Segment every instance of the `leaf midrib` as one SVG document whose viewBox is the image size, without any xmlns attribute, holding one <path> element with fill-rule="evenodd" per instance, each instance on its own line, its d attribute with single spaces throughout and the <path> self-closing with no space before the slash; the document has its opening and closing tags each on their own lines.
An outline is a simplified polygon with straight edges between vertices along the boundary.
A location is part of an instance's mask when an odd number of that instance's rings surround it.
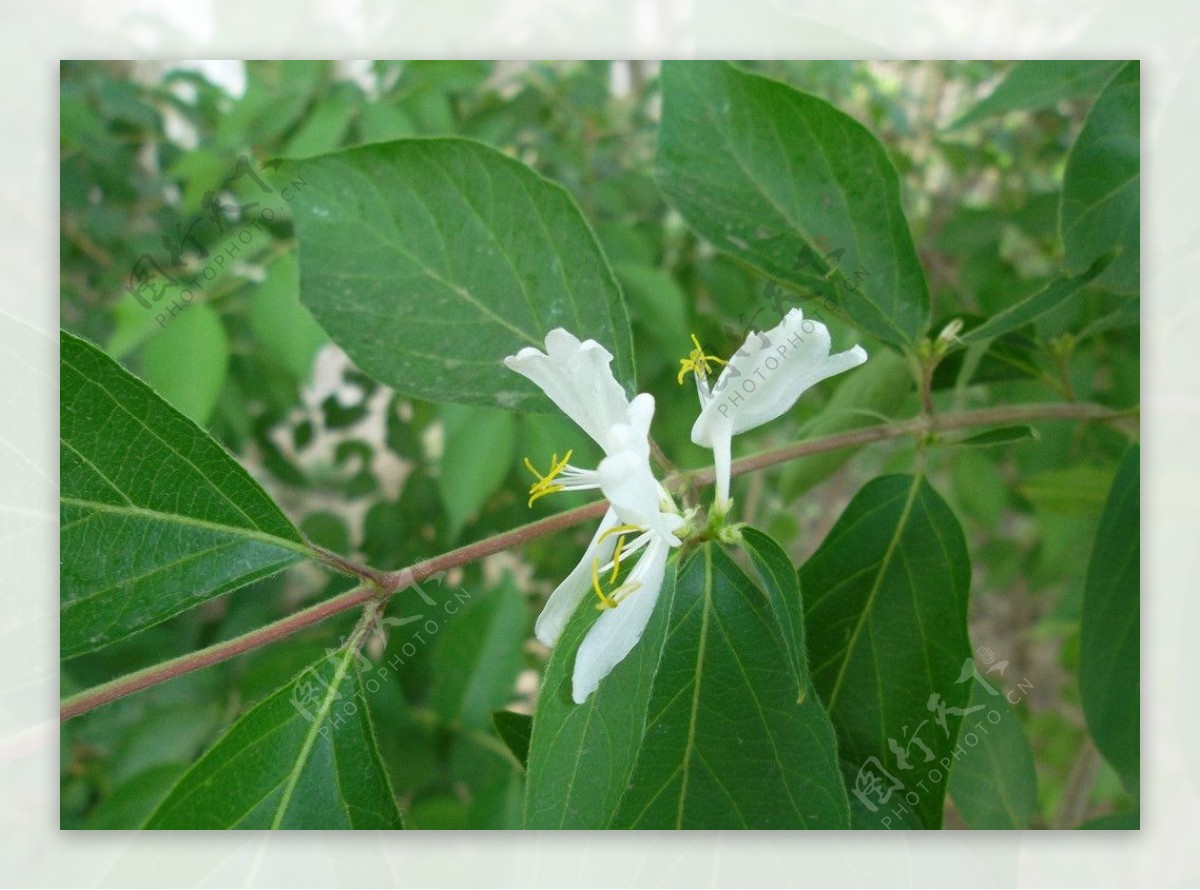
<svg viewBox="0 0 1200 890">
<path fill-rule="evenodd" d="M 748 181 L 780 215 L 786 224 L 808 244 L 815 243 L 800 220 L 796 219 L 789 209 L 781 205 L 769 191 L 762 186 L 736 150 L 733 142 L 722 133 L 721 140 L 732 158 Z M 816 139 L 811 126 L 804 114 L 800 113 L 798 117 L 802 120 L 823 160 L 827 172 L 842 203 L 846 217 L 850 223 L 860 255 L 861 251 L 857 222 L 850 212 L 844 188 L 834 172 L 824 146 Z M 873 296 L 867 299 L 865 290 L 859 291 L 876 311 L 883 322 L 904 342 L 909 342 L 910 336 L 896 324 L 890 311 L 885 311 L 884 307 Z M 790 169 L 791 159 L 773 123 L 772 133 Z M 714 129 L 721 132 L 705 98 L 700 96 L 700 103 Z M 727 66 L 737 75 L 754 77 L 758 75 L 746 75 L 731 66 Z"/>
<path fill-rule="evenodd" d="M 258 529 L 258 525 L 233 498 L 220 487 L 215 484 L 204 471 L 173 445 L 156 432 L 145 420 L 132 412 L 116 395 L 100 382 L 86 373 L 63 356 L 61 360 L 62 365 L 73 370 L 88 385 L 99 389 L 115 407 L 126 414 L 147 433 L 158 441 L 185 464 L 190 467 L 218 494 L 253 526 Z M 114 483 L 109 482 L 119 493 L 132 503 L 132 498 Z M 204 435 L 202 431 L 197 425 L 196 429 Z M 116 366 L 115 360 L 109 359 Z M 215 446 L 215 442 L 208 440 Z M 78 453 L 78 449 L 72 448 Z M 146 384 L 139 382 L 142 386 Z"/>
<path fill-rule="evenodd" d="M 306 766 L 317 738 L 339 693 L 340 687 L 358 650 L 358 645 L 365 633 L 366 626 L 347 641 L 342 657 L 336 668 L 332 681 L 327 688 L 325 697 L 316 715 L 310 723 L 299 753 L 286 779 L 286 783 L 270 827 L 272 831 L 279 829 L 286 814 L 295 789 Z M 335 754 L 335 776 L 337 771 Z"/>
<path fill-rule="evenodd" d="M 708 633 L 709 618 L 712 606 L 712 565 L 711 546 L 706 546 L 704 550 L 705 568 L 705 577 L 702 602 L 701 623 L 693 683 L 691 710 L 682 766 L 681 786 L 676 819 L 676 829 L 682 828 L 691 764 L 691 757 L 695 749 L 696 726 Z"/>
<path fill-rule="evenodd" d="M 923 477 L 915 473 L 894 533 L 889 543 L 866 601 L 844 650 L 845 654 L 829 696 L 827 708 L 830 712 L 834 711 L 858 638 L 867 622 L 875 599 L 878 594 L 909 520 L 918 490 Z"/>
<path fill-rule="evenodd" d="M 127 506 L 116 505 L 84 499 L 62 496 L 59 503 L 93 511 L 128 516 L 232 535 L 284 548 L 309 557 L 315 556 L 313 552 L 305 543 L 284 538 L 254 529 L 214 522 L 179 514 L 168 513 L 131 505 Z M 71 523 L 65 528 L 69 528 L 75 523 Z"/>
</svg>

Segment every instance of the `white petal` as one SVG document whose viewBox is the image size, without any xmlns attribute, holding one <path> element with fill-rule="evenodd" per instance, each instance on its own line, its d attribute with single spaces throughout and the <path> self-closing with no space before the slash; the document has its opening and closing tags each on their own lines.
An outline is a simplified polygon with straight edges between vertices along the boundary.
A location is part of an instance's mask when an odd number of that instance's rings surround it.
<svg viewBox="0 0 1200 890">
<path fill-rule="evenodd" d="M 599 684 L 639 641 L 652 613 L 662 587 L 666 563 L 670 548 L 666 541 L 657 537 L 647 547 L 638 563 L 630 574 L 628 581 L 640 581 L 644 585 L 615 608 L 604 611 L 586 635 L 577 653 L 573 676 L 573 700 L 579 704 L 583 703 Z"/>
<path fill-rule="evenodd" d="M 715 422 L 710 431 L 711 447 L 714 459 L 716 498 L 717 508 L 726 509 L 730 502 L 729 493 L 731 476 L 732 424 L 730 420 L 720 416 Z"/>
<path fill-rule="evenodd" d="M 859 346 L 830 356 L 830 334 L 824 324 L 804 319 L 800 309 L 791 309 L 778 326 L 765 333 L 751 332 L 742 348 L 732 357 L 712 390 L 712 399 L 702 402 L 702 412 L 693 427 L 691 437 L 696 444 L 711 447 L 722 421 L 731 421 L 733 435 L 771 421 L 785 413 L 807 389 L 821 381 L 865 362 L 868 354 Z"/>
<path fill-rule="evenodd" d="M 628 413 L 628 422 L 631 427 L 643 440 L 647 438 L 655 410 L 655 399 L 650 393 L 640 393 L 630 402 Z"/>
<path fill-rule="evenodd" d="M 603 518 L 593 538 L 579 563 L 552 593 L 535 624 L 535 636 L 546 646 L 553 647 L 579 604 L 591 589 L 591 574 L 594 561 L 598 559 L 601 565 L 611 561 L 618 536 L 613 534 L 601 542 L 601 538 L 607 530 L 618 524 L 616 511 L 610 508 Z"/>
<path fill-rule="evenodd" d="M 602 460 L 597 469 L 601 491 L 616 511 L 622 523 L 634 525 L 657 532 L 676 547 L 680 542 L 673 532 L 685 522 L 677 513 L 662 511 L 662 489 L 655 477 L 649 463 L 648 449 L 628 447 Z"/>
<path fill-rule="evenodd" d="M 603 448 L 607 448 L 607 435 L 613 425 L 628 422 L 629 402 L 622 387 L 616 380 L 611 370 L 612 355 L 594 340 L 581 341 L 563 329 L 557 328 L 545 335 L 546 353 L 529 346 L 504 359 L 506 366 L 531 380 L 569 417 Z"/>
</svg>

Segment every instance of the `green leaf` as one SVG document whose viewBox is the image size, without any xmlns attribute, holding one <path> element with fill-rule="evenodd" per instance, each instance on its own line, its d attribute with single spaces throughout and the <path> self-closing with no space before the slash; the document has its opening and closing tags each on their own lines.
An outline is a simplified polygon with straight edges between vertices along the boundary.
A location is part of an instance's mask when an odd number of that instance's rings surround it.
<svg viewBox="0 0 1200 890">
<path fill-rule="evenodd" d="M 363 142 L 380 142 L 416 136 L 417 128 L 411 117 L 399 107 L 381 102 L 372 102 L 364 105 L 361 110 L 360 123 Z"/>
<path fill-rule="evenodd" d="M 468 803 L 467 828 L 489 830 L 521 829 L 524 792 L 524 771 L 513 753 L 489 731 L 454 734 L 445 771 L 455 784 L 455 794 Z"/>
<path fill-rule="evenodd" d="M 956 129 L 989 117 L 1012 111 L 1030 111 L 1048 107 L 1064 100 L 1096 95 L 1121 67 L 1121 61 L 1099 60 L 1028 60 L 1015 63 L 998 86 L 987 96 L 954 123 L 949 129 Z"/>
<path fill-rule="evenodd" d="M 301 296 L 321 325 L 364 371 L 407 395 L 440 402 L 456 402 L 521 410 L 549 410 L 549 403 L 532 384 L 503 367 L 501 359 L 525 346 L 542 347 L 546 331 L 562 326 L 581 338 L 594 338 L 614 354 L 617 379 L 632 387 L 634 371 L 630 331 L 620 290 L 595 237 L 568 193 L 517 161 L 483 145 L 466 140 L 447 138 L 408 140 L 372 145 L 286 165 L 289 176 L 303 178 L 308 186 L 293 201 L 300 244 Z"/>
<path fill-rule="evenodd" d="M 299 275 L 298 264 L 294 253 L 287 253 L 271 264 L 264 279 L 255 289 L 250 299 L 249 320 L 252 332 L 267 354 L 301 381 L 308 381 L 317 352 L 327 340 L 326 335 L 299 300 Z"/>
<path fill-rule="evenodd" d="M 106 342 L 105 349 L 114 358 L 123 359 L 139 348 L 157 332 L 161 329 L 156 312 L 143 306 L 133 294 L 125 292 L 112 308 L 114 327 L 111 335 Z"/>
<path fill-rule="evenodd" d="M 1084 271 L 1102 256 L 1118 248 L 1121 252 L 1097 282 L 1111 291 L 1124 294 L 1138 293 L 1140 284 L 1140 67 L 1137 60 L 1126 64 L 1098 97 L 1066 161 L 1059 222 L 1067 269 L 1075 274 Z"/>
<path fill-rule="evenodd" d="M 809 689 L 808 673 L 795 648 L 804 644 L 796 634 L 799 621 L 789 621 L 784 638 L 776 614 L 756 584 L 717 545 L 707 544 L 681 564 L 669 601 L 670 616 L 637 762 L 612 828 L 843 828 L 848 826 L 848 806 L 837 766 L 836 744 L 829 718 Z M 789 616 L 798 611 L 799 590 L 767 569 L 774 600 L 790 599 Z M 791 564 L 769 538 L 755 535 L 761 567 Z"/>
<path fill-rule="evenodd" d="M 1033 751 L 1016 715 L 1000 691 L 990 684 L 983 686 L 986 679 L 974 682 L 966 715 L 959 732 L 959 746 L 963 754 L 954 760 L 950 771 L 949 793 L 959 813 L 971 829 L 1027 829 L 1037 806 L 1036 772 Z"/>
<path fill-rule="evenodd" d="M 1078 290 L 1098 277 L 1115 261 L 1111 254 L 1099 258 L 1082 274 L 1068 278 L 1059 278 L 1040 291 L 995 315 L 979 325 L 963 333 L 958 339 L 967 344 L 993 338 L 1016 330 L 1056 308 L 1075 294 Z"/>
<path fill-rule="evenodd" d="M 1018 424 L 993 428 L 964 438 L 954 443 L 958 445 L 977 446 L 993 446 L 1022 441 L 1035 440 L 1039 438 L 1037 430 L 1027 424 Z"/>
<path fill-rule="evenodd" d="M 227 375 L 229 360 L 229 343 L 219 316 L 206 303 L 196 303 L 166 323 L 144 346 L 141 353 L 142 370 L 147 383 L 169 403 L 199 424 L 206 423 L 216 404 Z"/>
<path fill-rule="evenodd" d="M 503 742 L 522 765 L 526 766 L 528 761 L 533 716 L 500 709 L 492 714 L 494 727 Z"/>
<path fill-rule="evenodd" d="M 1127 452 L 1118 469 L 1102 513 L 1087 574 L 1082 607 L 1079 678 L 1081 698 L 1086 721 L 1099 750 L 1118 772 L 1133 796 L 1138 795 L 1140 752 L 1140 498 L 1139 447 L 1133 444 Z"/>
<path fill-rule="evenodd" d="M 145 824 L 149 829 L 395 829 L 403 827 L 377 748 L 357 662 L 360 657 L 354 637 L 350 643 L 313 665 L 241 717 L 215 745 L 189 770 Z"/>
<path fill-rule="evenodd" d="M 61 336 L 61 600 L 60 647 L 64 659 L 92 651 L 217 596 L 279 571 L 307 552 L 298 532 L 247 472 L 203 431 L 93 345 L 64 332 Z"/>
<path fill-rule="evenodd" d="M 572 705 L 569 692 L 576 649 L 597 614 L 588 602 L 576 613 L 553 652 L 535 714 L 530 751 L 526 827 L 701 828 L 847 828 L 847 801 L 838 768 L 832 726 L 811 689 L 802 657 L 803 635 L 799 627 L 799 596 L 790 562 L 774 542 L 760 533 L 751 533 L 746 543 L 769 592 L 765 594 L 716 544 L 705 544 L 669 570 L 659 600 L 641 641 L 583 705 Z"/>
<path fill-rule="evenodd" d="M 523 664 L 523 649 L 527 627 L 527 613 L 519 590 L 510 578 L 478 598 L 446 600 L 442 608 L 449 614 L 455 610 L 436 638 L 431 670 L 434 678 L 429 696 L 430 707 L 447 720 L 471 728 L 486 728 L 492 720 L 492 712 L 508 703 L 513 695 L 517 676 Z"/>
<path fill-rule="evenodd" d="M 1088 338 L 1108 331 L 1136 325 L 1140 323 L 1140 298 L 1132 297 L 1122 302 L 1118 308 L 1088 324 L 1076 336 L 1076 344 Z"/>
<path fill-rule="evenodd" d="M 188 767 L 185 763 L 172 762 L 156 765 L 142 771 L 124 782 L 98 804 L 88 815 L 83 827 L 90 830 L 135 829 L 142 825 L 154 810 L 165 798 Z"/>
<path fill-rule="evenodd" d="M 796 571 L 789 557 L 771 537 L 754 528 L 746 527 L 741 530 L 741 543 L 751 559 L 761 588 L 767 596 L 783 640 L 798 685 L 797 704 L 809 700 L 814 692 L 809 674 L 808 659 L 805 638 L 803 604 Z"/>
<path fill-rule="evenodd" d="M 662 71 L 663 108 L 657 159 L 660 181 L 667 197 L 694 229 L 716 245 L 789 285 L 816 288 L 832 311 L 844 312 L 865 332 L 894 345 L 912 344 L 925 330 L 929 309 L 928 289 L 900 203 L 898 177 L 879 141 L 856 121 L 825 102 L 767 78 L 743 73 L 724 62 L 665 62 Z M 827 279 L 836 276 L 839 284 L 833 288 Z"/>
<path fill-rule="evenodd" d="M 571 689 L 575 653 L 598 614 L 590 601 L 583 604 L 568 623 L 553 650 L 546 668 L 534 715 L 527 768 L 524 826 L 531 829 L 608 828 L 628 782 L 641 744 L 653 677 L 658 663 L 668 610 L 660 599 L 639 642 L 582 705 L 573 703 Z M 673 567 L 669 566 L 661 597 L 667 598 Z"/>
<path fill-rule="evenodd" d="M 1099 515 L 1113 479 L 1112 467 L 1102 467 L 1089 464 L 1073 464 L 1064 468 L 1046 471 L 1035 475 L 1018 484 L 1017 491 L 1039 508 L 1055 513 L 1067 515 Z"/>
<path fill-rule="evenodd" d="M 614 268 L 628 298 L 630 312 L 636 325 L 660 347 L 665 355 L 673 357 L 688 344 L 690 331 L 687 308 L 688 298 L 679 285 L 671 276 L 660 270 L 640 263 L 620 263 Z"/>
<path fill-rule="evenodd" d="M 359 94 L 355 87 L 347 83 L 335 84 L 329 94 L 308 114 L 302 127 L 288 142 L 282 152 L 283 156 L 294 158 L 306 157 L 331 151 L 341 145 L 345 134 L 357 110 Z"/>
<path fill-rule="evenodd" d="M 517 436 L 517 422 L 512 414 L 500 410 L 467 406 L 443 405 L 441 411 L 444 433 L 444 449 L 440 465 L 438 488 L 450 521 L 450 536 L 455 539 L 467 522 L 499 488 L 512 470 Z"/>
<path fill-rule="evenodd" d="M 839 753 L 852 796 L 851 805 L 855 827 L 940 827 L 947 776 L 963 708 L 969 699 L 972 662 L 966 625 L 970 567 L 963 532 L 951 509 L 921 476 L 889 475 L 872 480 L 859 491 L 800 573 L 814 682 L 838 733 Z"/>
</svg>

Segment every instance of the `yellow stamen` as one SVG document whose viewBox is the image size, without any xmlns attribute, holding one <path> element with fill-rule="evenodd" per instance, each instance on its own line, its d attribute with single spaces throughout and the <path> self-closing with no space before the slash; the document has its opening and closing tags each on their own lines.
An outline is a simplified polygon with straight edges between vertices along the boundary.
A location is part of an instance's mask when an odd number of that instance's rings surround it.
<svg viewBox="0 0 1200 890">
<path fill-rule="evenodd" d="M 635 532 L 642 532 L 646 530 L 642 527 L 630 524 L 624 524 L 611 527 L 602 534 L 596 543 L 601 543 L 610 536 L 614 534 L 625 534 Z"/>
<path fill-rule="evenodd" d="M 628 582 L 605 593 L 601 586 L 599 557 L 593 559 L 592 574 L 592 587 L 599 600 L 595 608 L 600 611 L 614 608 L 643 586 L 640 582 Z M 620 525 L 609 529 L 600 537 L 600 541 L 613 534 L 619 534 L 612 562 L 612 567 L 607 583 L 610 588 L 614 585 L 620 571 L 627 535 L 634 532 L 643 532 L 644 528 L 634 525 Z"/>
<path fill-rule="evenodd" d="M 610 586 L 615 582 L 619 572 L 622 553 L 626 537 L 622 534 L 618 539 L 614 554 L 612 571 L 609 578 L 608 582 Z"/>
<path fill-rule="evenodd" d="M 677 378 L 677 383 L 682 384 L 686 375 L 690 372 L 695 374 L 702 382 L 712 373 L 711 362 L 725 366 L 727 362 L 717 357 L 705 353 L 694 332 L 691 336 L 694 347 L 687 357 L 679 360 L 681 366 Z"/>
<path fill-rule="evenodd" d="M 616 607 L 617 602 L 604 593 L 600 585 L 599 578 L 599 559 L 594 557 L 591 576 L 593 589 L 600 600 L 596 607 L 599 610 L 603 610 Z"/>
<path fill-rule="evenodd" d="M 551 467 L 544 476 L 534 467 L 528 457 L 524 457 L 524 464 L 537 479 L 530 489 L 529 507 L 541 497 L 564 490 L 564 485 L 552 481 L 566 468 L 574 450 L 568 450 L 560 462 L 556 453 L 552 456 Z"/>
<path fill-rule="evenodd" d="M 617 607 L 629 597 L 643 586 L 640 582 L 628 582 L 617 589 L 607 596 L 602 595 L 600 603 L 596 604 L 596 610 L 601 611 Z"/>
</svg>

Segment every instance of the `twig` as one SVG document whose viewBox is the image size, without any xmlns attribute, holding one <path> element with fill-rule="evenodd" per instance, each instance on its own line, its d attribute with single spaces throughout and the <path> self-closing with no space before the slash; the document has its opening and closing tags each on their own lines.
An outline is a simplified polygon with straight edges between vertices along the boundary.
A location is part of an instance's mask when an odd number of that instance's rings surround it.
<svg viewBox="0 0 1200 890">
<path fill-rule="evenodd" d="M 60 703 L 60 719 L 65 721 L 94 708 L 189 672 L 215 664 L 287 636 L 341 612 L 359 605 L 379 595 L 377 589 L 364 585 L 237 637 L 118 678 L 65 699 Z"/>
<path fill-rule="evenodd" d="M 65 721 L 102 705 L 189 672 L 207 667 L 272 642 L 377 598 L 384 599 L 443 570 L 454 567 L 601 516 L 607 507 L 607 502 L 602 501 L 570 510 L 458 549 L 391 574 L 358 565 L 329 551 L 319 553 L 323 561 L 340 571 L 367 579 L 371 582 L 238 637 L 123 676 L 65 699 L 60 703 L 60 720 Z"/>
<path fill-rule="evenodd" d="M 377 599 L 381 603 L 391 596 L 438 573 L 602 516 L 608 505 L 604 500 L 563 512 L 456 549 L 389 574 L 355 563 L 330 551 L 315 548 L 318 558 L 337 569 L 365 579 L 368 583 L 241 636 L 116 679 L 65 699 L 60 706 L 60 719 L 64 721 L 99 706 L 180 675 L 212 665 L 284 637 L 340 613 Z M 895 438 L 981 426 L 1039 420 L 1115 420 L 1133 415 L 1138 409 L 1116 410 L 1089 403 L 1055 403 L 1007 406 L 926 417 L 860 429 L 787 445 L 733 462 L 733 476 L 756 471 L 801 457 Z M 710 468 L 672 474 L 664 484 L 673 489 L 712 482 L 716 473 Z"/>
</svg>

